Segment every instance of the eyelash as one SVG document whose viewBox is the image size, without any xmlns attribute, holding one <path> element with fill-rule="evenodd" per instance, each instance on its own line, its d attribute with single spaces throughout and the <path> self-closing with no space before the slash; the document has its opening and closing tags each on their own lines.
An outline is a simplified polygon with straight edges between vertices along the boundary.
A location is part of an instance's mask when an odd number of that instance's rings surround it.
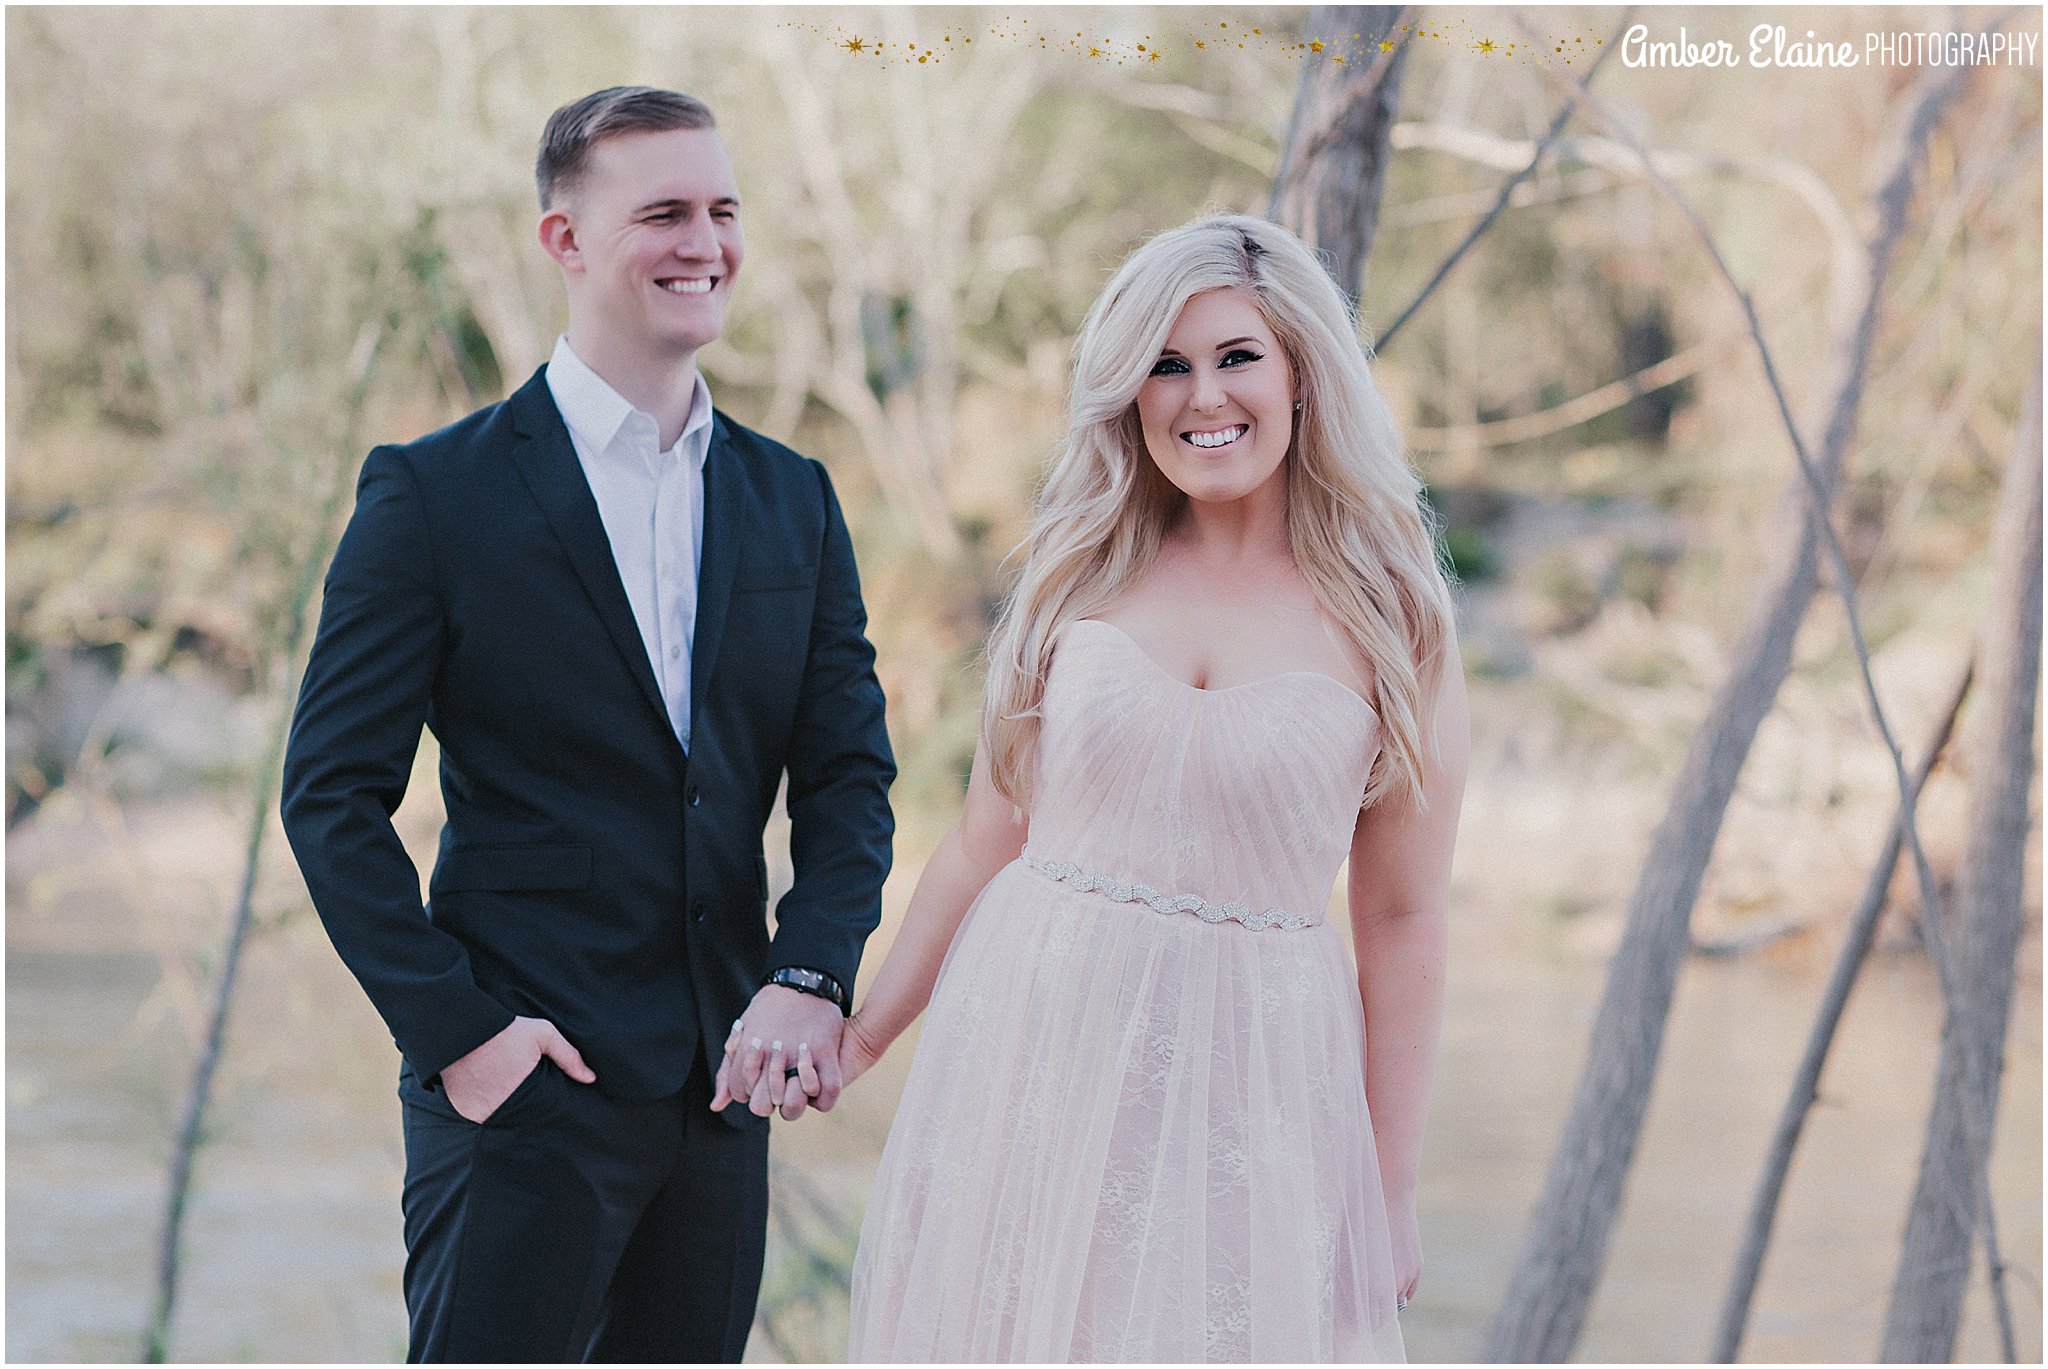
<svg viewBox="0 0 2048 1369">
<path fill-rule="evenodd" d="M 1183 358 L 1170 357 L 1160 359 L 1149 374 L 1153 376 L 1160 376 L 1186 373 L 1187 363 Z M 1226 353 L 1219 361 L 1219 366 L 1232 366 L 1234 359 L 1243 358 L 1238 364 L 1249 364 L 1263 359 L 1262 355 L 1243 348 L 1238 348 Z M 1168 370 L 1167 367 L 1178 367 L 1178 370 Z"/>
</svg>

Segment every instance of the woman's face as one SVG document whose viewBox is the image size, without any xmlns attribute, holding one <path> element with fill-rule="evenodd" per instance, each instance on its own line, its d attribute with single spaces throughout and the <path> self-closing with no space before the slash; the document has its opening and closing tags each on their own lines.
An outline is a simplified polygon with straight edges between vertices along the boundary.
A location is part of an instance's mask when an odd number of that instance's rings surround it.
<svg viewBox="0 0 2048 1369">
<path fill-rule="evenodd" d="M 1137 405 L 1147 451 L 1162 474 L 1191 499 L 1213 504 L 1239 500 L 1282 480 L 1282 466 L 1293 437 L 1294 391 L 1288 359 L 1249 294 L 1236 286 L 1199 293 L 1185 304 L 1139 393 Z"/>
</svg>

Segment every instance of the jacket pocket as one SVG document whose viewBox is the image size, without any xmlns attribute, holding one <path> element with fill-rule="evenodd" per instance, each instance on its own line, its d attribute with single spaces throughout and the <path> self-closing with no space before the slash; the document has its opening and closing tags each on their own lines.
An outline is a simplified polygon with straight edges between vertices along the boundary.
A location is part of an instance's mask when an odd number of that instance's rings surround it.
<svg viewBox="0 0 2048 1369">
<path fill-rule="evenodd" d="M 591 847 L 580 844 L 551 845 L 459 845 L 442 852 L 431 881 L 431 891 L 436 894 L 461 891 L 571 891 L 587 889 L 593 883 L 594 863 Z"/>
</svg>

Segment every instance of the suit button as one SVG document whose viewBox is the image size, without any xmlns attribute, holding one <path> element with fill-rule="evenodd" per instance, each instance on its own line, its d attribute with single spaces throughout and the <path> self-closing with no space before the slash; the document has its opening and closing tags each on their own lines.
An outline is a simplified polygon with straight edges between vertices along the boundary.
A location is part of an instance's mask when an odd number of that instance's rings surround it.
<svg viewBox="0 0 2048 1369">
<path fill-rule="evenodd" d="M 698 787 L 693 784 L 688 787 L 686 794 L 687 804 L 693 808 L 699 806 L 701 797 Z"/>
<path fill-rule="evenodd" d="M 691 916 L 694 921 L 701 922 L 706 918 L 706 906 L 701 900 L 692 904 L 691 909 Z"/>
</svg>

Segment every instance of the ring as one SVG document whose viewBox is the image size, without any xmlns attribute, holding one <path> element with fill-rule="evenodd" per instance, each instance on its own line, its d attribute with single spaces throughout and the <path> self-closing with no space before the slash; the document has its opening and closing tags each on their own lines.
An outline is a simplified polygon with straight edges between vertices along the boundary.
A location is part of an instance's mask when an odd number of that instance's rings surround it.
<svg viewBox="0 0 2048 1369">
<path fill-rule="evenodd" d="M 784 1076 L 786 1081 L 796 1079 L 800 1076 L 798 1068 L 787 1068 Z"/>
</svg>

